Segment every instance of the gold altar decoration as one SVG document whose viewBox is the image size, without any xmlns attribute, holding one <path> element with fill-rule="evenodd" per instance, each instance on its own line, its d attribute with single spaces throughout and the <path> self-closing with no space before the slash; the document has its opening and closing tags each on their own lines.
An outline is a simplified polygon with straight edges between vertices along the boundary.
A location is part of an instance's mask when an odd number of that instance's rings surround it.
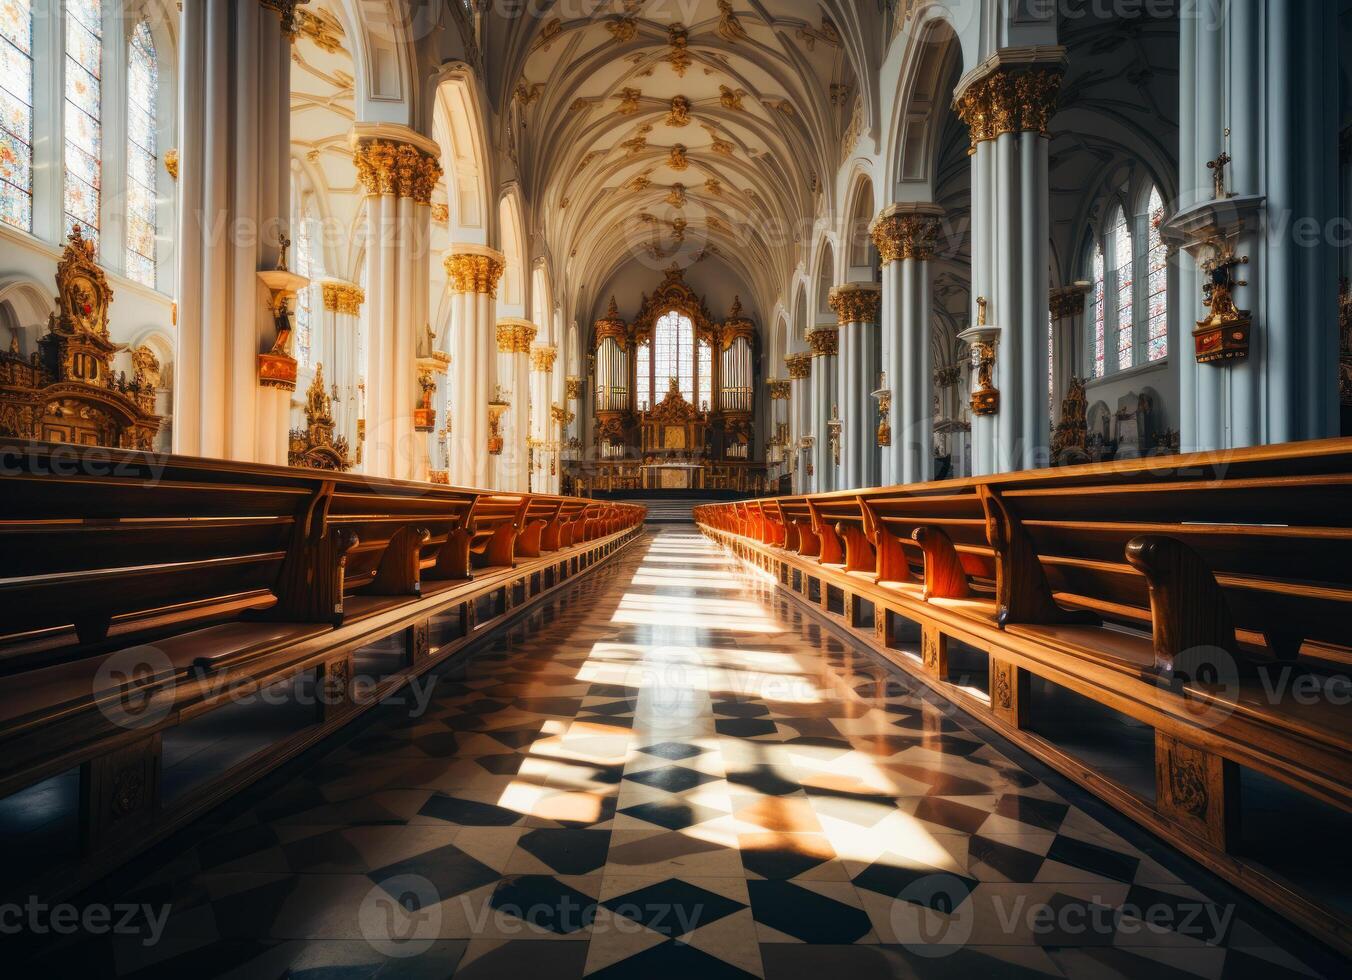
<svg viewBox="0 0 1352 980">
<path fill-rule="evenodd" d="M 444 267 L 453 291 L 461 293 L 487 294 L 496 299 L 499 283 L 506 267 L 501 257 L 475 252 L 448 255 L 444 260 Z"/>
<path fill-rule="evenodd" d="M 323 364 L 317 364 L 313 380 L 307 391 L 305 406 L 305 428 L 289 431 L 288 465 L 321 470 L 342 472 L 351 468 L 348 443 L 343 436 L 334 437 L 335 424 L 332 415 L 331 398 L 324 381 Z"/>
<path fill-rule="evenodd" d="M 812 357 L 811 353 L 798 353 L 786 357 L 785 362 L 789 375 L 790 380 L 806 380 L 810 378 Z"/>
<path fill-rule="evenodd" d="M 501 433 L 501 418 L 511 406 L 499 385 L 496 389 L 494 398 L 488 402 L 489 420 L 489 433 L 487 445 L 489 455 L 501 455 L 504 449 L 504 439 Z"/>
<path fill-rule="evenodd" d="M 324 310 L 349 315 L 359 315 L 361 306 L 365 300 L 365 292 L 359 287 L 353 284 L 330 281 L 326 281 L 321 286 Z"/>
<path fill-rule="evenodd" d="M 280 389 L 292 393 L 297 385 L 298 366 L 291 349 L 293 326 L 291 305 L 299 291 L 309 285 L 309 279 L 287 270 L 286 255 L 291 242 L 284 236 L 280 242 L 280 248 L 276 270 L 257 272 L 259 279 L 269 292 L 268 307 L 274 321 L 275 337 L 273 345 L 269 352 L 257 354 L 257 372 L 260 386 Z"/>
<path fill-rule="evenodd" d="M 1212 256 L 1199 263 L 1206 278 L 1203 289 L 1205 306 L 1210 310 L 1209 316 L 1197 322 L 1197 327 L 1193 332 L 1197 363 L 1212 363 L 1243 359 L 1248 356 L 1251 313 L 1236 306 L 1234 295 L 1237 288 L 1249 284 L 1235 277 L 1235 269 L 1249 262 L 1248 256 L 1238 257 L 1229 246 L 1216 242 Z"/>
<path fill-rule="evenodd" d="M 955 100 L 954 107 L 961 120 L 969 127 L 973 152 L 979 143 L 997 139 L 1002 135 L 1032 131 L 1047 136 L 1051 118 L 1055 112 L 1063 78 L 1063 66 L 1059 61 L 1055 64 L 1036 64 L 1024 66 L 999 66 L 972 82 Z"/>
<path fill-rule="evenodd" d="M 907 260 L 927 261 L 934 257 L 942 225 L 942 209 L 934 205 L 895 205 L 883 211 L 876 219 L 870 231 L 871 236 L 883 263 Z"/>
<path fill-rule="evenodd" d="M 878 324 L 881 296 L 880 289 L 875 286 L 860 284 L 848 284 L 833 288 L 828 295 L 828 302 L 832 310 L 837 314 L 839 327 L 851 324 Z"/>
<path fill-rule="evenodd" d="M 352 152 L 359 182 L 368 194 L 389 195 L 410 199 L 420 204 L 430 205 L 433 190 L 443 175 L 442 165 L 436 157 L 408 143 L 399 143 L 378 139 L 358 141 Z"/>
<path fill-rule="evenodd" d="M 789 380 L 777 379 L 771 379 L 766 382 L 770 397 L 772 401 L 786 401 L 791 399 L 791 383 Z"/>
<path fill-rule="evenodd" d="M 977 335 L 972 337 L 970 355 L 973 369 L 976 373 L 976 383 L 970 398 L 971 411 L 978 416 L 990 416 L 998 413 L 1000 405 L 1000 393 L 993 384 L 993 374 L 996 354 L 994 332 L 983 332 L 988 326 L 988 299 L 980 296 L 977 300 L 978 312 Z"/>
<path fill-rule="evenodd" d="M 512 319 L 499 321 L 496 326 L 496 335 L 497 349 L 499 353 L 511 354 L 515 353 L 530 354 L 533 343 L 539 329 L 528 321 Z"/>
<path fill-rule="evenodd" d="M 1084 378 L 1072 377 L 1068 392 L 1062 403 L 1061 414 L 1053 433 L 1051 449 L 1051 462 L 1053 466 L 1071 465 L 1077 463 L 1088 462 L 1090 458 L 1087 449 L 1088 432 L 1086 382 Z"/>
<path fill-rule="evenodd" d="M 436 425 L 436 410 L 433 404 L 436 387 L 436 383 L 432 370 L 426 366 L 421 366 L 418 372 L 417 381 L 421 393 L 418 406 L 414 410 L 413 417 L 415 431 L 427 433 L 435 431 Z"/>
<path fill-rule="evenodd" d="M 890 416 L 893 394 L 886 386 L 886 378 L 884 374 L 881 389 L 873 394 L 879 402 L 879 420 L 876 432 L 876 443 L 879 448 L 889 448 L 892 444 L 892 431 L 890 423 Z"/>
<path fill-rule="evenodd" d="M 163 160 L 166 171 L 173 180 L 177 182 L 179 175 L 179 168 L 180 158 L 178 148 L 169 148 L 164 153 Z"/>
<path fill-rule="evenodd" d="M 673 310 L 688 316 L 691 320 L 698 340 L 703 340 L 713 344 L 718 344 L 718 331 L 704 299 L 694 292 L 684 279 L 684 270 L 674 263 L 665 272 L 663 281 L 651 295 L 644 294 L 641 301 L 640 310 L 634 321 L 632 335 L 638 344 L 650 338 L 657 320 Z"/>
<path fill-rule="evenodd" d="M 580 400 L 582 396 L 582 381 L 580 377 L 574 376 L 567 376 L 565 380 L 565 395 L 568 400 Z"/>
<path fill-rule="evenodd" d="M 113 294 L 95 260 L 93 243 L 85 240 L 78 225 L 72 231 L 57 269 L 57 311 L 50 316 L 47 334 L 38 341 L 38 350 L 29 359 L 22 356 L 16 332 L 7 353 L 0 353 L 0 435 L 48 441 L 151 451 L 162 421 L 154 412 L 160 366 L 148 349 L 138 349 L 132 356 L 134 373 L 130 382 L 124 372 L 114 372 L 110 362 L 127 347 L 110 340 L 107 317 Z"/>
<path fill-rule="evenodd" d="M 819 327 L 806 334 L 806 339 L 813 357 L 834 356 L 838 355 L 838 329 L 833 327 Z"/>
<path fill-rule="evenodd" d="M 544 373 L 552 373 L 557 356 L 557 346 L 539 345 L 531 348 L 531 366 L 533 371 Z"/>
</svg>

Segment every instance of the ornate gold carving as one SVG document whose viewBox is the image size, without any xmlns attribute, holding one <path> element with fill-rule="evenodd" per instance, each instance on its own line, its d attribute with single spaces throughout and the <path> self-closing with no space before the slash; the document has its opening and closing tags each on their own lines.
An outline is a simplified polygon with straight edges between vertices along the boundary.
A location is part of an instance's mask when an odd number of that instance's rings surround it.
<svg viewBox="0 0 1352 980">
<path fill-rule="evenodd" d="M 878 394 L 879 408 L 879 420 L 876 433 L 876 443 L 881 448 L 886 448 L 892 446 L 892 431 L 890 423 L 890 413 L 893 393 L 889 390 L 880 390 Z"/>
<path fill-rule="evenodd" d="M 638 26 L 636 18 L 632 16 L 622 16 L 607 22 L 606 27 L 614 40 L 618 44 L 624 44 L 633 40 L 637 36 Z"/>
<path fill-rule="evenodd" d="M 354 151 L 354 162 L 357 168 L 359 182 L 368 194 L 390 195 L 412 199 L 417 203 L 430 205 L 432 192 L 443 173 L 440 162 L 433 156 L 408 143 L 393 143 L 376 138 L 359 144 Z"/>
<path fill-rule="evenodd" d="M 719 16 L 719 25 L 716 32 L 729 43 L 736 44 L 742 41 L 749 41 L 750 38 L 728 0 L 718 0 Z"/>
<path fill-rule="evenodd" d="M 991 663 L 992 671 L 992 691 L 996 705 L 1005 711 L 1011 710 L 1013 706 L 1013 673 L 1015 669 L 1013 665 L 1006 662 L 992 659 Z"/>
<path fill-rule="evenodd" d="M 848 324 L 878 324 L 881 295 L 880 290 L 852 284 L 833 288 L 829 294 L 828 301 L 831 308 L 837 314 L 839 326 L 844 326 Z"/>
<path fill-rule="evenodd" d="M 438 202 L 431 205 L 431 218 L 433 222 L 443 225 L 449 223 L 449 204 Z"/>
<path fill-rule="evenodd" d="M 871 230 L 871 235 L 884 264 L 908 259 L 926 261 L 934 257 L 941 228 L 941 219 L 938 215 L 896 213 L 880 216 Z"/>
<path fill-rule="evenodd" d="M 822 42 L 835 47 L 840 47 L 842 43 L 840 34 L 831 21 L 823 15 L 820 30 L 806 26 L 800 27 L 796 33 L 799 40 L 803 41 L 808 51 L 814 51 L 817 43 Z"/>
<path fill-rule="evenodd" d="M 766 382 L 770 397 L 772 401 L 788 401 L 791 397 L 791 381 L 782 379 L 771 379 Z"/>
<path fill-rule="evenodd" d="M 673 170 L 680 172 L 685 170 L 689 167 L 688 153 L 687 148 L 681 144 L 677 144 L 671 148 L 668 161 L 668 166 Z"/>
<path fill-rule="evenodd" d="M 720 84 L 720 102 L 722 107 L 730 111 L 744 111 L 743 98 L 748 94 L 744 89 L 734 89 L 724 84 Z"/>
<path fill-rule="evenodd" d="M 534 372 L 549 373 L 553 370 L 557 356 L 557 347 L 553 346 L 540 345 L 532 348 L 531 353 L 531 365 Z"/>
<path fill-rule="evenodd" d="M 580 400 L 582 396 L 582 383 L 581 378 L 574 376 L 568 376 L 565 380 L 565 397 L 569 400 Z"/>
<path fill-rule="evenodd" d="M 344 51 L 342 40 L 344 33 L 340 22 L 328 11 L 319 8 L 314 11 L 296 10 L 296 25 L 298 34 L 310 40 L 323 51 L 332 54 Z"/>
<path fill-rule="evenodd" d="M 599 348 L 603 341 L 607 339 L 614 339 L 622 350 L 628 350 L 629 333 L 628 326 L 619 313 L 615 297 L 612 296 L 605 317 L 597 321 L 594 326 L 596 347 Z"/>
<path fill-rule="evenodd" d="M 981 142 L 992 140 L 1009 133 L 1035 132 L 1047 135 L 1051 118 L 1054 114 L 1063 76 L 1061 66 L 1036 65 L 1029 67 L 1001 67 L 971 84 L 954 103 L 959 116 L 969 127 L 973 149 Z"/>
<path fill-rule="evenodd" d="M 1086 382 L 1084 378 L 1072 377 L 1068 391 L 1062 403 L 1060 417 L 1054 428 L 1051 449 L 1051 462 L 1053 466 L 1068 465 L 1090 461 L 1087 446 L 1088 435 Z"/>
<path fill-rule="evenodd" d="M 1049 312 L 1053 319 L 1058 320 L 1072 319 L 1083 314 L 1085 310 L 1085 300 L 1088 290 L 1087 286 L 1073 285 L 1052 290 L 1049 296 Z"/>
<path fill-rule="evenodd" d="M 806 380 L 810 378 L 811 371 L 812 355 L 808 353 L 798 353 L 786 357 L 785 362 L 789 375 L 790 380 Z"/>
<path fill-rule="evenodd" d="M 838 352 L 838 329 L 833 327 L 819 327 L 806 334 L 806 339 L 813 357 L 836 356 Z"/>
<path fill-rule="evenodd" d="M 510 407 L 510 405 L 499 387 L 493 399 L 488 402 L 489 418 L 489 433 L 487 443 L 487 450 L 490 455 L 501 455 L 505 445 L 505 441 L 501 433 L 501 418 Z"/>
<path fill-rule="evenodd" d="M 285 37 L 294 40 L 297 34 L 296 17 L 297 12 L 296 8 L 309 0 L 260 0 L 262 6 L 277 13 L 280 17 L 281 31 Z"/>
<path fill-rule="evenodd" d="M 75 225 L 56 271 L 58 313 L 51 314 L 47 334 L 38 341 L 39 350 L 27 359 L 19 352 L 16 333 L 7 353 L 0 353 L 0 435 L 49 441 L 145 450 L 151 450 L 162 419 L 154 414 L 159 366 L 148 350 L 133 353 L 133 379 L 112 370 L 112 358 L 127 348 L 110 340 L 107 314 L 114 295 L 94 257 L 93 244 L 83 239 L 80 228 Z"/>
<path fill-rule="evenodd" d="M 1250 258 L 1236 256 L 1231 247 L 1217 242 L 1214 247 L 1214 255 L 1199 264 L 1206 278 L 1203 289 L 1205 306 L 1211 311 L 1208 317 L 1197 322 L 1197 328 L 1193 331 L 1197 363 L 1209 363 L 1243 359 L 1248 355 L 1251 312 L 1237 308 L 1234 295 L 1238 287 L 1247 286 L 1247 282 L 1236 278 L 1235 271 L 1239 266 L 1248 264 Z"/>
<path fill-rule="evenodd" d="M 682 209 L 686 206 L 687 200 L 687 194 L 685 185 L 680 183 L 676 183 L 671 188 L 666 198 L 667 204 L 674 208 Z"/>
<path fill-rule="evenodd" d="M 513 100 L 518 107 L 524 110 L 530 107 L 542 94 L 546 86 L 543 82 L 527 83 L 524 79 L 517 84 L 513 94 Z"/>
<path fill-rule="evenodd" d="M 340 313 L 348 315 L 359 315 L 361 306 L 365 300 L 365 293 L 360 287 L 350 284 L 334 282 L 324 282 L 321 287 L 324 307 L 327 311 Z"/>
<path fill-rule="evenodd" d="M 288 460 L 289 465 L 329 471 L 346 471 L 352 466 L 346 437 L 334 436 L 335 425 L 332 415 L 331 397 L 325 386 L 322 364 L 317 364 L 313 381 L 307 391 L 305 409 L 306 427 L 302 430 L 290 430 Z"/>
<path fill-rule="evenodd" d="M 526 321 L 511 320 L 499 322 L 496 327 L 497 352 L 511 354 L 516 353 L 530 354 L 532 345 L 539 329 L 533 324 Z"/>
<path fill-rule="evenodd" d="M 615 112 L 620 115 L 631 115 L 636 113 L 640 110 L 639 99 L 643 96 L 640 89 L 629 87 L 625 87 L 615 96 L 620 103 Z"/>
<path fill-rule="evenodd" d="M 970 407 L 976 416 L 989 416 L 999 413 L 1000 394 L 993 384 L 993 373 L 995 361 L 995 345 L 993 339 L 985 338 L 972 339 L 970 353 L 972 366 L 976 374 L 976 385 L 970 397 Z M 987 324 L 987 300 L 981 296 L 977 301 L 979 313 L 978 326 L 984 328 Z"/>
<path fill-rule="evenodd" d="M 476 253 L 465 253 L 448 256 L 443 263 L 454 292 L 487 294 L 496 298 L 498 285 L 504 271 L 503 262 L 495 257 Z"/>
<path fill-rule="evenodd" d="M 631 157 L 635 156 L 643 152 L 647 147 L 647 137 L 641 134 L 630 139 L 623 141 L 618 145 L 626 151 L 626 156 Z"/>
<path fill-rule="evenodd" d="M 562 32 L 562 21 L 558 18 L 554 18 L 545 24 L 540 34 L 532 44 L 530 50 L 532 54 L 538 51 L 549 51 L 552 45 L 560 36 Z"/>
<path fill-rule="evenodd" d="M 163 160 L 166 171 L 173 180 L 177 181 L 179 176 L 179 151 L 175 148 L 170 148 L 165 151 Z"/>
<path fill-rule="evenodd" d="M 670 51 L 667 59 L 678 77 L 684 78 L 691 64 L 691 58 L 688 48 L 688 32 L 682 24 L 678 22 L 671 25 L 668 31 L 668 39 Z"/>
<path fill-rule="evenodd" d="M 688 126 L 691 121 L 691 102 L 686 96 L 678 95 L 671 100 L 670 109 L 665 121 L 666 126 L 673 128 L 682 128 Z"/>
</svg>

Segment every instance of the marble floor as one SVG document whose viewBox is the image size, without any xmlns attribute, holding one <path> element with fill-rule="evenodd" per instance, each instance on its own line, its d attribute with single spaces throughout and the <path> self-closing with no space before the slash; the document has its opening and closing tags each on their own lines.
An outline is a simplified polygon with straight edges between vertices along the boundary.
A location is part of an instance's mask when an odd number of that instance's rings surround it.
<svg viewBox="0 0 1352 980">
<path fill-rule="evenodd" d="M 67 941 L 39 958 L 43 968 L 88 976 L 689 978 L 1078 977 L 1282 977 L 1318 975 L 1308 942 L 1031 764 L 1018 762 L 969 719 L 862 651 L 854 650 L 763 582 L 734 566 L 689 527 L 653 535 L 429 682 L 424 696 L 381 707 L 351 732 L 291 765 L 104 885 L 105 900 L 145 904 L 147 927 L 139 933 Z"/>
</svg>

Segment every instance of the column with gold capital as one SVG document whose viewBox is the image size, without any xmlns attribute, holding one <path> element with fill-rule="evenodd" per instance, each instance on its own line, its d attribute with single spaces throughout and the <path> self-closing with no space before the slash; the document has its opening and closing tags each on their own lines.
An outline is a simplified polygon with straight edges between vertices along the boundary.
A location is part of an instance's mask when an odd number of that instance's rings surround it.
<svg viewBox="0 0 1352 980">
<path fill-rule="evenodd" d="M 547 344 L 534 344 L 530 353 L 530 382 L 531 396 L 529 444 L 533 447 L 530 489 L 539 492 L 557 492 L 559 444 L 561 440 L 559 428 L 552 415 L 552 410 L 562 408 L 554 397 L 554 369 L 557 356 L 557 347 Z"/>
<path fill-rule="evenodd" d="M 810 384 L 812 369 L 812 356 L 810 352 L 801 352 L 787 355 L 785 362 L 790 385 L 790 440 L 789 451 L 792 455 L 793 493 L 808 493 L 811 486 L 809 470 L 811 459 L 809 438 L 812 434 L 812 410 Z"/>
<path fill-rule="evenodd" d="M 273 365 L 283 365 L 290 356 L 288 322 L 273 302 L 275 292 L 261 281 L 258 274 L 285 272 L 281 247 L 290 213 L 289 146 L 291 40 L 294 35 L 294 0 L 202 0 L 184 6 L 179 25 L 179 108 L 177 265 L 175 290 L 178 306 L 175 359 L 173 448 L 176 453 L 249 461 L 286 463 L 286 377 L 261 377 L 258 359 L 282 348 Z"/>
<path fill-rule="evenodd" d="M 528 490 L 529 470 L 529 438 L 531 413 L 530 352 L 538 330 L 534 322 L 518 318 L 500 318 L 496 325 L 496 344 L 498 355 L 497 379 L 510 405 L 505 417 L 502 434 L 505 443 L 503 452 L 497 461 L 497 476 L 493 489 L 523 491 Z"/>
<path fill-rule="evenodd" d="M 420 400 L 417 359 L 419 342 L 428 321 L 430 281 L 429 263 L 431 194 L 442 174 L 437 143 L 404 126 L 356 123 L 349 136 L 359 182 L 366 195 L 366 275 L 369 329 L 366 356 L 366 422 L 363 455 L 364 471 L 372 475 L 415 480 L 425 457 L 425 442 L 415 434 L 413 413 Z"/>
<path fill-rule="evenodd" d="M 937 249 L 944 210 L 935 204 L 909 203 L 888 206 L 873 223 L 872 234 L 883 264 L 883 293 L 881 314 L 883 365 L 891 391 L 890 423 L 893 445 L 882 448 L 881 482 L 889 485 L 928 481 L 933 478 L 932 428 L 932 371 L 930 262 Z"/>
<path fill-rule="evenodd" d="M 876 440 L 875 410 L 872 396 L 879 379 L 878 333 L 877 328 L 880 304 L 880 288 L 873 283 L 850 283 L 830 290 L 829 303 L 838 316 L 840 349 L 837 361 L 839 417 L 842 423 L 838 482 L 834 489 L 852 489 L 878 485 L 878 451 Z"/>
<path fill-rule="evenodd" d="M 489 452 L 489 401 L 495 398 L 497 381 L 496 311 L 497 290 L 505 268 L 503 253 L 482 245 L 463 244 L 454 246 L 445 254 L 444 263 L 452 299 L 451 313 L 453 376 L 450 391 L 450 482 L 456 485 L 483 488 L 491 487 L 494 458 Z"/>
<path fill-rule="evenodd" d="M 811 465 L 812 475 L 809 482 L 813 492 L 824 492 L 836 489 L 839 447 L 832 444 L 829 421 L 836 416 L 837 402 L 837 359 L 839 351 L 839 332 L 837 326 L 819 325 L 805 335 L 813 361 L 811 373 L 811 414 L 812 430 Z"/>
</svg>

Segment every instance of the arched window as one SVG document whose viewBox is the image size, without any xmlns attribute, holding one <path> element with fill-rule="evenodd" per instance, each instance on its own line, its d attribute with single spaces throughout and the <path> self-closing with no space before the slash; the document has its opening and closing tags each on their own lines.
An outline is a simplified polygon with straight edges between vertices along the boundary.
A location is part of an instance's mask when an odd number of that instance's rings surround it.
<svg viewBox="0 0 1352 980">
<path fill-rule="evenodd" d="M 27 231 L 32 230 L 32 210 L 33 68 L 31 0 L 7 0 L 0 4 L 0 221 Z"/>
<path fill-rule="evenodd" d="M 67 0 L 65 24 L 64 214 L 66 228 L 79 224 L 86 239 L 97 242 L 100 224 L 101 186 L 101 73 L 102 45 L 101 0 Z"/>
<path fill-rule="evenodd" d="M 1130 225 L 1125 211 L 1119 208 L 1112 232 L 1112 244 L 1114 264 L 1114 281 L 1116 297 L 1116 336 L 1117 366 L 1119 370 L 1130 368 L 1133 363 L 1134 341 L 1134 276 L 1133 243 Z"/>
<path fill-rule="evenodd" d="M 158 70 L 155 47 L 147 22 L 143 20 L 137 24 L 128 45 L 127 80 L 127 147 L 126 245 L 125 264 L 128 277 L 153 288 L 156 284 L 156 178 L 157 174 L 156 111 L 158 92 Z"/>
<path fill-rule="evenodd" d="M 656 321 L 653 344 L 653 378 L 657 391 L 664 396 L 670 379 L 675 378 L 682 396 L 688 401 L 693 403 L 695 399 L 695 344 L 693 324 L 690 318 L 673 310 Z"/>
<path fill-rule="evenodd" d="M 1152 188 L 1148 208 L 1149 236 L 1147 298 L 1147 360 L 1153 362 L 1168 356 L 1168 249 L 1162 238 L 1161 227 L 1164 220 L 1164 205 L 1158 188 Z"/>
<path fill-rule="evenodd" d="M 1094 250 L 1092 279 L 1094 291 L 1093 332 L 1091 351 L 1092 357 L 1091 371 L 1094 378 L 1104 377 L 1106 365 L 1106 298 L 1105 259 L 1102 245 L 1097 245 Z"/>
</svg>

